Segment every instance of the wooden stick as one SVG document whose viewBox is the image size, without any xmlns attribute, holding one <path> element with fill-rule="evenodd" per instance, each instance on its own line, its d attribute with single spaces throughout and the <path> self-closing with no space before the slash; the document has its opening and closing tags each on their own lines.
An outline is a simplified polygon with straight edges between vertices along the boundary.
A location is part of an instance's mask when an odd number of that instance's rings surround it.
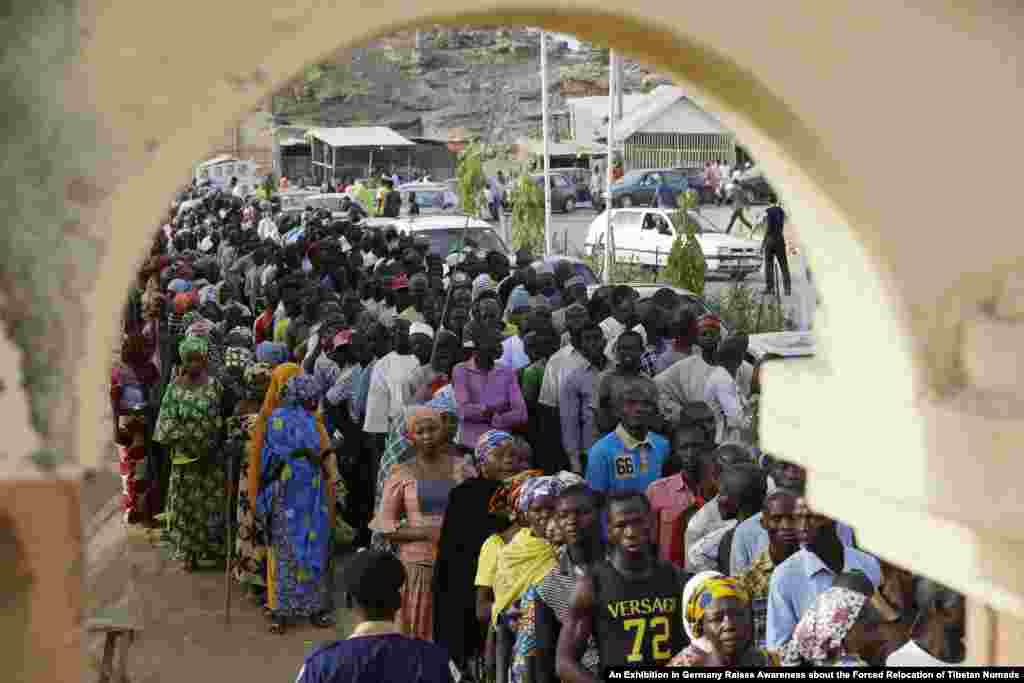
<svg viewBox="0 0 1024 683">
<path fill-rule="evenodd" d="M 225 593 L 225 622 L 230 626 L 231 620 L 232 578 L 231 574 L 233 553 L 232 540 L 232 525 L 231 518 L 234 483 L 234 453 L 229 453 L 227 459 L 227 476 L 226 517 L 225 521 L 226 531 L 226 546 Z"/>
</svg>

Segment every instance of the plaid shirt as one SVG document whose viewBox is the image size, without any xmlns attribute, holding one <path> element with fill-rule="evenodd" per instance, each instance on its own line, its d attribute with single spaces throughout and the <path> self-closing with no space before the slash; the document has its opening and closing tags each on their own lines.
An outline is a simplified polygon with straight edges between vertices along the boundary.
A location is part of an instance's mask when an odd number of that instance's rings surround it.
<svg viewBox="0 0 1024 683">
<path fill-rule="evenodd" d="M 754 636 L 757 646 L 763 648 L 766 644 L 767 606 L 771 577 L 775 566 L 767 549 L 762 552 L 748 569 L 737 579 L 740 585 L 750 597 L 753 615 Z"/>
</svg>

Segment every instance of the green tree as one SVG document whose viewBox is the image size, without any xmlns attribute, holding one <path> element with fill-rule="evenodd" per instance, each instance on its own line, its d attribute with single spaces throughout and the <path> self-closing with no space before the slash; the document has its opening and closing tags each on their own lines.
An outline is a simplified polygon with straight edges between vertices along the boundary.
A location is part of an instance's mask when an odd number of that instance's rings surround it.
<svg viewBox="0 0 1024 683">
<path fill-rule="evenodd" d="M 483 165 L 484 161 L 484 148 L 478 143 L 473 143 L 467 147 L 459 157 L 456 173 L 458 191 L 461 205 L 467 215 L 475 216 L 479 215 L 481 208 L 482 194 L 486 181 Z"/>
<path fill-rule="evenodd" d="M 512 192 L 513 211 L 512 220 L 512 234 L 513 246 L 517 249 L 526 248 L 534 254 L 540 254 L 544 252 L 545 242 L 545 200 L 544 193 L 538 185 L 532 181 L 529 175 L 524 173 L 520 175 L 518 182 Z"/>
<path fill-rule="evenodd" d="M 703 295 L 705 287 L 706 263 L 701 247 L 697 239 L 697 225 L 689 216 L 688 211 L 696 205 L 696 197 L 691 191 L 682 195 L 680 204 L 683 208 L 673 213 L 672 217 L 676 230 L 676 236 L 666 266 L 664 275 L 667 282 L 672 285 L 686 289 L 698 295 Z"/>
</svg>

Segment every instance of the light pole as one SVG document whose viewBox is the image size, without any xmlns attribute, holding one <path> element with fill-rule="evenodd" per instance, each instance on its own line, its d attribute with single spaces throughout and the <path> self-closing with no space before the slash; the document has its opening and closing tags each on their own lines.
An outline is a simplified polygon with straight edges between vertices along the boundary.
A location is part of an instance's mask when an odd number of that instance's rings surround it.
<svg viewBox="0 0 1024 683">
<path fill-rule="evenodd" d="M 544 227 L 545 249 L 545 256 L 552 255 L 552 239 L 550 226 L 551 218 L 551 195 L 549 139 L 549 119 L 546 32 L 542 30 L 540 38 L 541 64 L 542 110 L 544 173 L 545 220 Z"/>
<path fill-rule="evenodd" d="M 609 92 L 608 115 L 606 165 L 606 183 L 604 195 L 606 214 L 606 225 L 603 272 L 603 280 L 606 285 L 611 283 L 612 268 L 613 262 L 614 240 L 612 220 L 612 195 L 611 191 L 613 172 L 614 139 L 616 100 L 616 56 L 613 48 L 609 54 Z"/>
</svg>

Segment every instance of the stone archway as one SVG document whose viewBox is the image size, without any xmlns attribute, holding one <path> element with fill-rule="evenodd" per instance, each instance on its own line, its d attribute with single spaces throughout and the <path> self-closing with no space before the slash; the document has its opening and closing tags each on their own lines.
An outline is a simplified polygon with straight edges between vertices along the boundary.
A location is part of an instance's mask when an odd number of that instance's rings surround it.
<svg viewBox="0 0 1024 683">
<path fill-rule="evenodd" d="M 392 9 L 308 0 L 154 4 L 116 0 L 13 16 L 4 59 L 23 69 L 10 85 L 20 107 L 6 136 L 10 159 L 39 160 L 11 181 L 13 218 L 45 217 L 47 222 L 11 241 L 0 270 L 7 333 L 26 355 L 19 373 L 7 363 L 8 388 L 24 382 L 33 412 L 14 421 L 33 428 L 1 465 L 8 480 L 74 475 L 105 447 L 105 431 L 90 392 L 103 384 L 118 305 L 160 208 L 224 124 L 310 61 L 338 47 L 418 23 L 537 25 L 615 47 L 671 72 L 752 149 L 791 206 L 824 295 L 822 356 L 800 376 L 769 376 L 764 437 L 771 448 L 808 464 L 814 472 L 812 494 L 823 509 L 856 524 L 869 548 L 998 605 L 1024 614 L 1019 570 L 1022 510 L 1014 494 L 1017 399 L 1016 327 L 984 316 L 1016 317 L 1016 288 L 1001 295 L 1002 277 L 1024 245 L 1005 209 L 1016 189 L 1012 179 L 991 172 L 993 155 L 1019 157 L 1023 143 L 999 132 L 1015 130 L 1023 104 L 1018 75 L 1020 9 L 991 3 L 968 12 L 942 3 L 923 10 L 881 1 L 818 3 L 801 0 L 743 7 L 673 4 L 642 0 L 627 9 L 604 0 L 579 0 L 552 12 L 519 0 L 483 6 L 463 0 L 427 0 L 395 22 Z M 967 207 L 987 239 L 964 234 L 957 188 L 979 177 L 984 192 L 1001 200 Z M 66 633 L 78 602 L 73 593 L 51 606 L 53 622 L 31 615 L 31 633 Z M 61 584 L 60 573 L 42 569 L 59 545 L 50 539 L 33 539 L 38 592 Z M 40 485 L 39 496 L 14 508 L 22 520 L 35 506 L 65 499 L 66 490 Z M 971 471 L 963 466 L 963 452 L 975 435 L 987 437 Z M 70 673 L 57 657 L 39 675 L 63 680 Z M 983 514 L 961 503 L 971 499 L 992 501 Z M 948 75 L 975 74 L 950 91 Z M 68 79 L 62 93 L 46 86 L 63 75 Z M 54 528 L 74 537 L 75 519 Z M 77 391 L 60 391 L 65 377 Z M 1005 372 L 990 372 L 995 357 Z M 46 278 L 59 272 L 59 287 Z"/>
</svg>

